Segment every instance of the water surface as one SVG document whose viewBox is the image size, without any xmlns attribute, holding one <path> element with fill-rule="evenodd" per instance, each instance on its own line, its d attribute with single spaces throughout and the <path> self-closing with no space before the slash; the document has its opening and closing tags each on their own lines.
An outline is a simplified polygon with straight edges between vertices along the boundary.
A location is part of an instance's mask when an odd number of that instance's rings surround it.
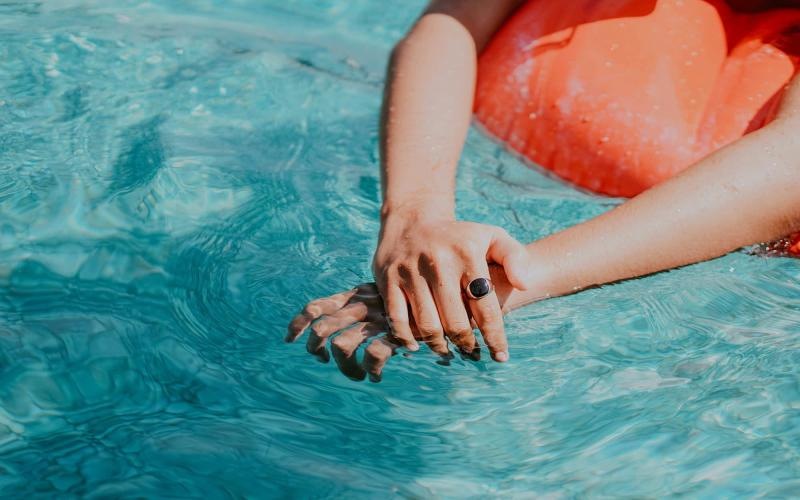
<svg viewBox="0 0 800 500">
<path fill-rule="evenodd" d="M 533 305 L 508 317 L 513 360 L 505 365 L 457 360 L 446 368 L 424 353 L 393 359 L 381 384 L 355 383 L 307 357 L 302 346 L 282 344 L 286 323 L 305 301 L 370 279 L 369 264 L 378 227 L 377 118 L 386 53 L 412 21 L 424 2 L 274 0 L 113 2 L 56 0 L 0 3 L 0 494 L 10 496 L 330 497 L 374 497 L 388 492 L 402 497 L 661 496 L 789 496 L 800 489 L 799 290 L 797 261 L 736 253 L 715 261 Z M 458 181 L 459 216 L 503 226 L 522 241 L 537 238 L 609 209 L 616 201 L 582 194 L 527 167 L 479 133 L 471 133 Z"/>
</svg>

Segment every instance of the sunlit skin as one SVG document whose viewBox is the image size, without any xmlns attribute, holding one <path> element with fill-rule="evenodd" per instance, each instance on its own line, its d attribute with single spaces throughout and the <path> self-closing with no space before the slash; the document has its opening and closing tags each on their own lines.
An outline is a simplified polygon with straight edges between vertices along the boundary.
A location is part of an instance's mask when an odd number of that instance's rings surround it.
<svg viewBox="0 0 800 500">
<path fill-rule="evenodd" d="M 796 79 L 788 89 L 776 120 L 713 154 L 679 174 L 598 217 L 524 246 L 499 227 L 455 220 L 455 172 L 470 123 L 478 53 L 520 2 L 516 0 L 435 0 L 393 52 L 389 68 L 382 117 L 382 173 L 383 201 L 379 244 L 372 264 L 376 282 L 359 285 L 355 289 L 309 303 L 290 325 L 286 341 L 293 342 L 311 327 L 306 349 L 323 361 L 330 359 L 327 340 L 333 336 L 330 349 L 342 373 L 353 379 L 379 380 L 385 364 L 400 347 L 415 351 L 423 340 L 437 355 L 448 356 L 450 343 L 475 360 L 480 355 L 473 327 L 478 329 L 494 361 L 507 362 L 510 353 L 503 325 L 503 314 L 541 299 L 569 294 L 595 285 L 636 277 L 721 256 L 743 246 L 773 240 L 800 229 L 800 85 Z M 466 299 L 462 291 L 470 279 L 490 275 L 497 290 L 481 300 Z M 362 361 L 356 358 L 358 347 L 367 342 Z"/>
</svg>

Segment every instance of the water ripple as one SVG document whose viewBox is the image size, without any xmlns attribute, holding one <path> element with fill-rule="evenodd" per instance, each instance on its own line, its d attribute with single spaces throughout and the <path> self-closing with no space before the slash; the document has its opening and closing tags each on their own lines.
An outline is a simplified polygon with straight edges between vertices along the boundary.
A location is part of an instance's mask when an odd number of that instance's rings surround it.
<svg viewBox="0 0 800 500">
<path fill-rule="evenodd" d="M 377 112 L 387 51 L 415 17 L 422 4 L 319 0 L 116 2 L 57 0 L 0 4 L 0 356 L 0 491 L 4 496 L 275 497 L 535 497 L 792 496 L 800 484 L 800 409 L 797 261 L 736 253 L 710 262 L 532 305 L 508 316 L 512 360 L 506 365 L 453 359 L 446 367 L 424 352 L 393 357 L 381 384 L 353 383 L 329 365 L 310 360 L 302 346 L 282 343 L 286 322 L 305 301 L 367 280 L 378 226 Z M 523 240 L 537 238 L 608 210 L 619 202 L 579 192 L 525 165 L 478 131 L 471 132 L 458 181 L 459 216 L 501 225 Z"/>
</svg>

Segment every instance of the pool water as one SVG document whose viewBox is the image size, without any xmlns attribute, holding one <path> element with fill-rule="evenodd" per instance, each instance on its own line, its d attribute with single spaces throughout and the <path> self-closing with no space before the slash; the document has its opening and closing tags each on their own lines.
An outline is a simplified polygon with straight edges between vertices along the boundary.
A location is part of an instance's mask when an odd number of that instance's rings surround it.
<svg viewBox="0 0 800 500">
<path fill-rule="evenodd" d="M 370 279 L 369 263 L 378 227 L 377 115 L 387 52 L 413 20 L 424 2 L 275 0 L 129 1 L 0 2 L 0 493 L 4 497 L 38 496 L 305 497 L 454 497 L 691 496 L 708 498 L 794 495 L 800 490 L 800 269 L 797 261 L 736 253 L 714 261 L 528 306 L 508 317 L 512 359 L 507 365 L 456 359 L 444 367 L 425 351 L 391 360 L 381 384 L 355 383 L 283 340 L 288 319 L 307 301 Z M 610 209 L 618 201 L 583 194 L 524 165 L 477 131 L 471 133 L 458 179 L 459 217 L 501 225 L 523 241 L 535 239 Z"/>
</svg>

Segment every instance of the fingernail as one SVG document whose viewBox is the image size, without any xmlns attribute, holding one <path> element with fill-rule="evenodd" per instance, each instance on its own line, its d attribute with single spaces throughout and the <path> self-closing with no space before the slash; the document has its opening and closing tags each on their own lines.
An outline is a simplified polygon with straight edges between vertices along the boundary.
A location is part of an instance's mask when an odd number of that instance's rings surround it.
<svg viewBox="0 0 800 500">
<path fill-rule="evenodd" d="M 508 353 L 503 351 L 502 351 L 495 353 L 495 360 L 498 362 L 507 362 L 509 358 L 509 357 Z"/>
<path fill-rule="evenodd" d="M 408 345 L 408 349 L 413 352 L 415 352 L 419 351 L 420 347 L 418 343 L 417 342 L 413 342 Z"/>
</svg>

